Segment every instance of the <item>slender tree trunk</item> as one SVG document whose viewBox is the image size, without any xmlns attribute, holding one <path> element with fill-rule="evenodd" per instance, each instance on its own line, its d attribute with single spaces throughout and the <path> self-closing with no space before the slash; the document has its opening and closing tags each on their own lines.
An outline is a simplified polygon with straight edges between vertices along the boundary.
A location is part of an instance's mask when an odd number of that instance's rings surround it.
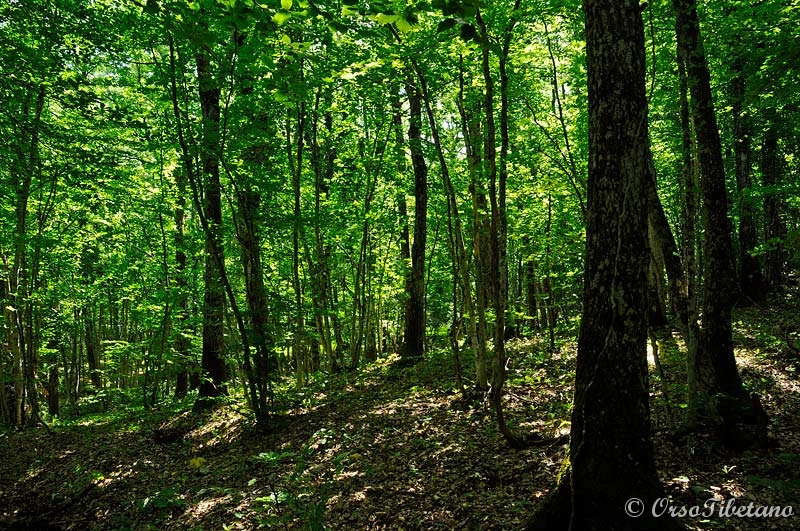
<svg viewBox="0 0 800 531">
<path fill-rule="evenodd" d="M 761 151 L 761 170 L 763 178 L 763 184 L 769 190 L 764 199 L 765 237 L 768 246 L 765 258 L 765 265 L 766 281 L 772 288 L 781 285 L 784 280 L 784 250 L 783 239 L 786 234 L 786 227 L 781 218 L 782 205 L 774 190 L 780 184 L 781 174 L 778 156 L 778 135 L 775 123 L 771 123 L 764 134 Z"/>
<path fill-rule="evenodd" d="M 532 258 L 525 260 L 524 267 L 525 291 L 526 313 L 529 327 L 532 334 L 538 329 L 537 323 L 538 301 L 536 285 L 536 261 Z M 529 243 L 526 247 L 530 245 Z"/>
<path fill-rule="evenodd" d="M 295 363 L 296 385 L 298 389 L 305 385 L 305 356 L 306 341 L 305 334 L 305 318 L 303 304 L 303 292 L 300 279 L 300 238 L 302 220 L 301 215 L 301 181 L 304 144 L 305 112 L 303 104 L 297 112 L 296 146 L 293 147 L 291 140 L 291 119 L 287 115 L 286 128 L 287 152 L 292 180 L 293 198 L 292 262 L 292 283 L 294 294 L 294 336 L 292 349 Z"/>
<path fill-rule="evenodd" d="M 103 388 L 103 380 L 101 375 L 100 348 L 100 339 L 97 334 L 96 326 L 91 308 L 85 308 L 83 314 L 85 329 L 85 338 L 86 354 L 90 375 L 89 373 L 90 380 L 96 392 Z"/>
<path fill-rule="evenodd" d="M 754 204 L 750 194 L 752 185 L 751 138 L 752 133 L 749 118 L 743 110 L 743 102 L 745 94 L 745 86 L 742 59 L 737 59 L 734 68 L 735 75 L 731 84 L 735 162 L 739 213 L 738 242 L 738 278 L 741 294 L 740 305 L 759 304 L 765 302 L 766 288 L 758 259 L 752 254 L 757 245 L 757 235 Z"/>
<path fill-rule="evenodd" d="M 557 314 L 555 297 L 552 285 L 551 270 L 552 266 L 551 261 L 552 248 L 551 244 L 552 236 L 551 232 L 552 224 L 552 195 L 548 189 L 547 206 L 547 217 L 545 229 L 545 277 L 543 281 L 543 291 L 547 298 L 546 303 L 543 307 L 549 335 L 549 346 L 552 351 L 555 347 L 555 327 Z"/>
<path fill-rule="evenodd" d="M 736 364 L 733 349 L 731 312 L 738 295 L 731 237 L 731 224 L 727 214 L 728 205 L 721 145 L 713 104 L 709 74 L 699 26 L 695 0 L 674 0 L 678 49 L 685 64 L 690 94 L 690 110 L 695 128 L 700 171 L 704 229 L 703 319 L 700 349 L 694 359 L 690 356 L 690 363 L 696 363 L 697 367 L 690 370 L 697 378 L 696 392 L 690 394 L 690 422 L 707 419 L 716 423 L 720 415 L 716 397 L 720 393 L 735 399 L 746 397 Z M 726 414 L 722 419 L 724 424 L 731 425 L 736 420 Z M 713 372 L 713 376 L 708 372 L 709 365 Z"/>
<path fill-rule="evenodd" d="M 483 180 L 480 174 L 482 165 L 479 149 L 481 142 L 481 124 L 477 116 L 480 113 L 467 110 L 468 105 L 465 99 L 463 57 L 460 58 L 459 96 L 458 105 L 462 123 L 462 129 L 470 178 L 470 190 L 472 201 L 473 241 L 473 251 L 475 270 L 475 296 L 473 305 L 472 292 L 472 285 L 466 260 L 458 267 L 464 269 L 462 274 L 465 278 L 462 288 L 465 294 L 465 303 L 470 309 L 470 330 L 471 342 L 475 356 L 476 388 L 477 392 L 484 392 L 489 389 L 488 370 L 488 359 L 486 348 L 487 325 L 486 320 L 488 265 L 485 257 L 487 244 L 486 223 L 485 217 L 486 199 L 483 190 Z M 460 225 L 458 218 L 458 205 L 454 192 L 448 196 L 456 217 L 456 227 Z M 456 248 L 464 255 L 466 249 L 460 249 Z M 461 239 L 460 235 L 456 233 L 457 239 Z"/>
<path fill-rule="evenodd" d="M 317 93 L 315 103 L 310 142 L 312 167 L 314 171 L 314 217 L 313 221 L 314 237 L 314 256 L 308 258 L 309 266 L 314 273 L 311 280 L 312 284 L 312 303 L 319 342 L 323 350 L 326 362 L 334 369 L 336 364 L 333 348 L 329 315 L 329 278 L 327 256 L 323 240 L 322 215 L 322 193 L 327 194 L 328 190 L 327 182 L 332 174 L 335 161 L 335 152 L 328 137 L 323 145 L 320 145 L 319 130 L 319 119 L 320 89 Z M 324 117 L 327 132 L 330 137 L 333 124 L 331 112 L 326 110 Z"/>
<path fill-rule="evenodd" d="M 186 276 L 186 262 L 184 224 L 186 197 L 186 174 L 182 168 L 178 168 L 174 174 L 177 191 L 176 203 L 174 215 L 175 229 L 174 241 L 175 247 L 176 275 L 176 325 L 174 347 L 179 361 L 176 378 L 175 391 L 175 398 L 180 399 L 185 397 L 188 391 L 190 372 L 196 370 L 191 358 L 191 342 L 188 336 L 188 292 L 189 288 Z"/>
</svg>

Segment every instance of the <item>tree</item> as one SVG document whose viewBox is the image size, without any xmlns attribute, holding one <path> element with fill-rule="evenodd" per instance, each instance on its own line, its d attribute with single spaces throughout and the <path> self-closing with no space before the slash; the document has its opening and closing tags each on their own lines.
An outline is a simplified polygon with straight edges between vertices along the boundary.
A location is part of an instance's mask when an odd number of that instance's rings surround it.
<svg viewBox="0 0 800 531">
<path fill-rule="evenodd" d="M 664 494 L 656 473 L 650 434 L 649 393 L 646 357 L 647 270 L 649 262 L 647 234 L 647 186 L 650 178 L 647 109 L 645 94 L 645 54 L 643 26 L 639 2 L 628 0 L 584 0 L 589 98 L 589 160 L 586 244 L 582 322 L 580 329 L 568 469 L 561 477 L 558 486 L 529 522 L 528 529 L 614 530 L 619 529 L 668 529 L 680 527 L 673 521 L 659 521 L 649 510 L 655 500 Z M 643 515 L 632 519 L 624 510 L 627 499 L 643 499 Z"/>
<path fill-rule="evenodd" d="M 428 171 L 422 147 L 422 96 L 420 88 L 410 82 L 405 85 L 409 100 L 410 109 L 408 139 L 414 176 L 414 194 L 415 198 L 414 217 L 414 235 L 411 247 L 411 267 L 406 280 L 407 300 L 405 310 L 404 340 L 401 355 L 405 364 L 412 364 L 424 355 L 425 323 L 425 258 L 426 252 L 428 185 L 427 181 Z"/>
<path fill-rule="evenodd" d="M 760 422 L 765 414 L 757 401 L 751 401 L 743 386 L 736 363 L 733 347 L 731 312 L 739 294 L 731 238 L 732 226 L 728 216 L 728 204 L 721 142 L 714 109 L 709 71 L 701 34 L 695 0 L 674 0 L 678 52 L 686 68 L 690 97 L 690 110 L 696 134 L 697 153 L 700 170 L 704 230 L 703 249 L 703 297 L 701 337 L 697 351 L 691 350 L 688 363 L 690 424 L 706 423 L 717 424 L 728 439 L 737 425 L 754 411 Z"/>
</svg>

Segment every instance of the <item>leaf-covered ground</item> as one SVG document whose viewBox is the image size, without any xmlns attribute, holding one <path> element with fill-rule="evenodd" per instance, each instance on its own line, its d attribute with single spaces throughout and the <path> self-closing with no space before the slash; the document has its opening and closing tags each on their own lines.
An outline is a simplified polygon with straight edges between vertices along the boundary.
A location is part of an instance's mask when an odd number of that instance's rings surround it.
<svg viewBox="0 0 800 531">
<path fill-rule="evenodd" d="M 271 432 L 260 431 L 234 407 L 227 406 L 206 414 L 168 411 L 144 413 L 134 408 L 57 427 L 52 435 L 42 430 L 0 434 L 0 529 L 125 530 L 319 529 L 354 530 L 519 530 L 539 499 L 554 485 L 567 446 L 561 444 L 513 451 L 504 443 L 485 399 L 464 400 L 454 387 L 452 363 L 444 354 L 402 371 L 384 362 L 355 375 L 323 378 L 303 393 L 294 393 Z M 800 354 L 787 347 L 783 331 L 798 325 L 797 308 L 784 302 L 781 309 L 742 310 L 737 313 L 736 336 L 740 368 L 749 388 L 758 392 L 771 419 L 772 448 L 735 454 L 723 451 L 703 434 L 677 439 L 668 435 L 677 428 L 685 396 L 685 374 L 679 340 L 666 339 L 659 350 L 667 381 L 652 377 L 654 436 L 658 467 L 674 506 L 701 506 L 710 498 L 721 500 L 712 516 L 685 519 L 691 529 L 740 530 L 800 530 L 800 381 Z M 515 430 L 553 437 L 567 432 L 574 365 L 574 344 L 565 342 L 558 352 L 549 352 L 537 341 L 517 341 L 511 348 L 510 377 L 505 403 Z M 756 506 L 792 507 L 794 516 L 771 518 L 720 516 L 719 507 L 739 508 L 752 502 Z"/>
</svg>

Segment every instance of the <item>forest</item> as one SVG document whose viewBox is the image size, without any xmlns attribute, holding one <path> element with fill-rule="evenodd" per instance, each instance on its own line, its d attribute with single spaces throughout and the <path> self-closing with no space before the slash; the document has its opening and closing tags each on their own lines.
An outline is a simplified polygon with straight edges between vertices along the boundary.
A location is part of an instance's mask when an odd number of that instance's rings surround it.
<svg viewBox="0 0 800 531">
<path fill-rule="evenodd" d="M 0 530 L 30 530 L 727 530 L 800 529 L 800 78 L 800 3 L 796 0 L 131 0 L 0 0 Z"/>
</svg>

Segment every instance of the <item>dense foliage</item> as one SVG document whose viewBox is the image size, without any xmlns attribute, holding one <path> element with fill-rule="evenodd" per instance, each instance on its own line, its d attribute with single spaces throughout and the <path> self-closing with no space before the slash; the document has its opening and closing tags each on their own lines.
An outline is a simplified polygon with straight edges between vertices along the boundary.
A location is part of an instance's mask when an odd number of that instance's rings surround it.
<svg viewBox="0 0 800 531">
<path fill-rule="evenodd" d="M 120 393 L 137 394 L 147 406 L 199 387 L 202 398 L 241 391 L 258 419 L 267 422 L 277 407 L 275 387 L 291 376 L 300 388 L 317 372 L 354 371 L 380 357 L 406 352 L 410 306 L 425 335 L 423 348 L 471 349 L 475 365 L 459 367 L 459 382 L 502 390 L 503 340 L 548 331 L 552 347 L 558 327 L 573 328 L 581 309 L 587 162 L 587 96 L 583 20 L 577 2 L 342 2 L 223 0 L 113 2 L 109 0 L 8 0 L 0 9 L 0 92 L 2 96 L 0 163 L 3 347 L 0 357 L 4 423 L 19 426 L 67 414 L 76 415 L 92 404 L 109 408 Z M 799 260 L 797 85 L 795 29 L 800 13 L 790 2 L 705 2 L 700 13 L 723 154 L 740 272 L 740 304 L 794 281 Z M 659 196 L 692 283 L 699 282 L 702 226 L 696 201 L 698 144 L 682 144 L 686 124 L 680 99 L 687 86 L 684 69 L 676 60 L 675 19 L 670 2 L 657 1 L 643 7 L 647 45 L 651 143 Z M 661 269 L 651 279 L 661 305 L 668 299 Z M 755 273 L 764 279 L 756 293 L 745 288 Z M 422 301 L 414 299 L 414 279 L 422 284 Z M 427 185 L 414 187 L 424 169 Z"/>
</svg>

